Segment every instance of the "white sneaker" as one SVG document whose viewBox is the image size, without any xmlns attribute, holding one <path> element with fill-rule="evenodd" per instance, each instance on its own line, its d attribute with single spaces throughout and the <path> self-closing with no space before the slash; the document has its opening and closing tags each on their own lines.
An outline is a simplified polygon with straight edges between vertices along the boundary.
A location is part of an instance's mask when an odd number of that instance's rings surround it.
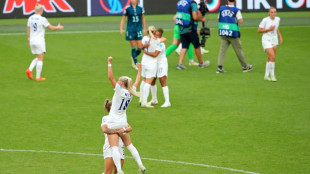
<svg viewBox="0 0 310 174">
<path fill-rule="evenodd" d="M 164 103 L 164 104 L 160 106 L 162 107 L 170 107 L 171 105 L 171 103 Z"/>
<path fill-rule="evenodd" d="M 263 78 L 265 79 L 263 80 L 270 81 L 271 81 L 271 78 L 268 76 Z"/>
<path fill-rule="evenodd" d="M 272 82 L 276 82 L 277 80 L 275 76 L 272 76 L 271 79 Z"/>
<path fill-rule="evenodd" d="M 139 168 L 139 170 L 138 170 L 140 174 L 145 174 L 146 170 L 146 168 L 142 165 L 140 165 Z"/>
<path fill-rule="evenodd" d="M 198 66 L 200 64 L 194 61 L 189 61 L 189 66 Z"/>
<path fill-rule="evenodd" d="M 157 105 L 158 104 L 158 100 L 156 99 L 157 100 L 152 100 L 146 104 L 153 105 Z"/>
<path fill-rule="evenodd" d="M 118 171 L 117 174 L 123 174 L 125 173 L 121 170 L 122 171 Z"/>
<path fill-rule="evenodd" d="M 204 48 L 200 47 L 201 49 L 201 54 L 205 54 L 209 53 L 209 50 L 205 50 Z"/>
<path fill-rule="evenodd" d="M 150 105 L 147 103 L 143 104 L 141 104 L 141 107 L 150 108 L 154 108 L 154 106 Z"/>
<path fill-rule="evenodd" d="M 205 61 L 201 64 L 199 63 L 198 67 L 200 68 L 204 68 L 210 65 L 210 61 L 208 60 L 206 61 Z"/>
</svg>

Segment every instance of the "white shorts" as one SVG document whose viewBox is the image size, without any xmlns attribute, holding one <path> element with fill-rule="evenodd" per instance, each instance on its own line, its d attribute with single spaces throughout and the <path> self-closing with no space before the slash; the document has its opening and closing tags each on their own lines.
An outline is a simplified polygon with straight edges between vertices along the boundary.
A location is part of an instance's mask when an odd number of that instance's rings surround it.
<svg viewBox="0 0 310 174">
<path fill-rule="evenodd" d="M 168 63 L 158 63 L 157 66 L 157 77 L 160 78 L 165 76 L 168 77 Z"/>
<path fill-rule="evenodd" d="M 149 78 L 156 77 L 157 69 L 157 63 L 155 64 L 142 64 L 142 71 L 141 73 L 142 77 L 147 78 Z"/>
<path fill-rule="evenodd" d="M 34 43 L 31 43 L 30 46 L 32 53 L 33 54 L 38 54 L 45 53 L 46 51 L 46 49 L 45 42 L 38 42 Z"/>
<path fill-rule="evenodd" d="M 113 157 L 112 156 L 112 150 L 109 146 L 109 148 L 103 148 L 103 155 L 104 159 L 109 158 Z M 124 147 L 118 147 L 120 154 L 121 159 L 125 159 L 125 152 Z"/>
<path fill-rule="evenodd" d="M 278 39 L 277 38 L 275 39 L 262 39 L 262 45 L 265 51 L 267 48 L 272 48 L 278 45 L 279 43 L 278 44 Z"/>
<path fill-rule="evenodd" d="M 123 128 L 126 127 L 124 128 L 128 127 L 128 123 L 126 122 L 127 123 L 123 122 L 121 123 L 113 122 L 111 123 L 107 123 L 108 128 L 111 129 L 116 129 Z"/>
</svg>

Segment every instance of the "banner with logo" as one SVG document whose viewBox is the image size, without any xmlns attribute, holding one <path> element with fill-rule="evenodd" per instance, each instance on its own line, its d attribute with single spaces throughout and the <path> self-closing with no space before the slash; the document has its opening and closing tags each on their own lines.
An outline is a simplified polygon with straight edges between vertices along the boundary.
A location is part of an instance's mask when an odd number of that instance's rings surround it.
<svg viewBox="0 0 310 174">
<path fill-rule="evenodd" d="M 19 18 L 28 17 L 34 13 L 35 3 L 39 3 L 43 5 L 44 12 L 43 16 L 48 16 L 46 17 L 53 16 L 86 16 L 87 12 L 87 2 L 82 0 L 83 1 L 77 0 L 0 0 L 0 7 L 1 9 L 0 18 Z"/>
</svg>

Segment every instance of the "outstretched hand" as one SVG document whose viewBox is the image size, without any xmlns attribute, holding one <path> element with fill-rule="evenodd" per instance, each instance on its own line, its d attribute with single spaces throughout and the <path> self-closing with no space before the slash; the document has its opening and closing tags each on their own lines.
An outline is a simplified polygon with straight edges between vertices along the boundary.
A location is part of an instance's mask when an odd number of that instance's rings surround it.
<svg viewBox="0 0 310 174">
<path fill-rule="evenodd" d="M 108 58 L 108 63 L 111 64 L 113 59 L 110 55 Z"/>
<path fill-rule="evenodd" d="M 57 28 L 62 30 L 63 28 L 64 30 L 64 26 L 63 26 L 59 24 L 58 23 Z"/>
</svg>

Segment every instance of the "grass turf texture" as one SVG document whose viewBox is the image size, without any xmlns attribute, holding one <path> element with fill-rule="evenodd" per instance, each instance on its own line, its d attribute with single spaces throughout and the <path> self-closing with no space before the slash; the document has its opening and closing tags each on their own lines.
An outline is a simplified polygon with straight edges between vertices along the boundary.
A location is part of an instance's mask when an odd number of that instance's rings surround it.
<svg viewBox="0 0 310 174">
<path fill-rule="evenodd" d="M 232 49 L 227 52 L 224 68 L 229 72 L 216 75 L 217 59 L 220 43 L 216 28 L 212 28 L 212 35 L 207 41 L 206 47 L 211 52 L 202 58 L 211 60 L 211 66 L 205 69 L 190 67 L 182 72 L 175 69 L 179 57 L 174 53 L 169 56 L 169 75 L 168 82 L 172 107 L 163 109 L 157 106 L 152 110 L 138 107 L 138 98 L 134 98 L 127 112 L 129 122 L 133 128 L 132 139 L 142 158 L 161 159 L 211 165 L 261 173 L 310 173 L 310 123 L 309 64 L 309 12 L 297 13 L 279 13 L 283 25 L 280 29 L 284 39 L 284 44 L 279 46 L 277 54 L 276 71 L 278 82 L 274 83 L 263 81 L 266 59 L 261 44 L 261 35 L 256 32 L 258 24 L 268 13 L 243 14 L 247 24 L 241 26 L 243 49 L 249 63 L 256 67 L 249 73 L 242 73 L 240 65 Z M 102 33 L 61 34 L 61 30 L 46 35 L 47 51 L 44 62 L 42 76 L 48 79 L 43 82 L 36 82 L 27 79 L 25 71 L 34 57 L 27 45 L 27 38 L 26 34 L 10 35 L 0 35 L 0 75 L 1 83 L 0 100 L 1 104 L 0 115 L 0 149 L 26 149 L 101 154 L 104 137 L 99 128 L 103 114 L 103 103 L 106 98 L 112 98 L 113 90 L 107 78 L 107 57 L 112 54 L 114 75 L 117 78 L 124 74 L 135 78 L 136 72 L 131 66 L 129 45 L 118 32 Z M 62 154 L 0 151 L 0 173 L 99 173 L 104 171 L 103 158 L 99 156 L 85 156 Z M 49 18 L 52 24 L 62 23 L 65 27 L 64 31 L 89 31 L 118 30 L 120 17 L 100 17 L 88 18 Z M 178 173 L 239 173 L 228 170 L 147 160 L 143 159 L 144 164 L 149 172 L 153 174 Z M 2 33 L 24 33 L 27 19 L 0 20 Z M 172 15 L 162 15 L 158 16 L 147 16 L 147 23 L 166 28 L 173 28 Z M 136 173 L 137 167 L 132 158 L 127 158 L 124 167 L 126 173 Z M 167 48 L 172 42 L 173 31 L 164 32 Z M 216 27 L 216 15 L 208 15 L 211 19 L 210 26 Z M 162 91 L 158 83 L 159 105 L 163 103 Z M 292 24 L 303 25 L 296 27 Z M 189 62 L 185 59 L 185 65 Z"/>
</svg>

